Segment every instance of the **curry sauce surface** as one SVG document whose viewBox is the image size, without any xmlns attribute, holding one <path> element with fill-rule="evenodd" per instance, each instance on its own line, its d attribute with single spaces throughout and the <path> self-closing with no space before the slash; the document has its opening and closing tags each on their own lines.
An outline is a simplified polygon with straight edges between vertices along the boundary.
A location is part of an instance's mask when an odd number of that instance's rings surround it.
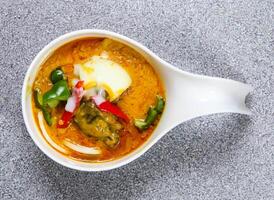
<svg viewBox="0 0 274 200">
<path fill-rule="evenodd" d="M 116 159 L 132 151 L 145 142 L 152 133 L 159 119 L 151 127 L 145 131 L 141 132 L 134 126 L 133 120 L 136 118 L 145 118 L 145 117 L 150 106 L 155 104 L 156 99 L 156 95 L 160 95 L 164 97 L 164 91 L 162 83 L 151 65 L 138 53 L 132 49 L 120 43 L 110 40 L 87 38 L 68 43 L 56 50 L 44 63 L 41 67 L 34 82 L 33 89 L 39 88 L 43 94 L 52 88 L 52 84 L 49 78 L 51 72 L 58 67 L 61 67 L 67 77 L 69 85 L 73 78 L 75 78 L 73 65 L 77 63 L 83 63 L 92 56 L 99 55 L 104 51 L 108 53 L 109 59 L 121 65 L 128 73 L 132 80 L 132 84 L 120 97 L 117 104 L 130 118 L 130 123 L 121 122 L 125 128 L 120 133 L 120 143 L 113 149 L 107 147 L 103 142 L 92 137 L 87 136 L 81 132 L 76 123 L 72 122 L 68 128 L 64 129 L 57 129 L 56 125 L 46 126 L 47 132 L 54 142 L 65 149 L 69 150 L 62 142 L 64 139 L 68 139 L 84 146 L 100 146 L 103 153 L 97 156 L 92 156 L 79 153 L 70 150 L 68 155 L 73 158 L 88 161 L 103 161 Z M 64 110 L 65 102 L 51 112 L 54 121 L 57 121 L 61 116 Z M 33 103 L 33 112 L 37 125 L 38 121 L 37 115 L 39 111 L 35 106 L 34 100 Z"/>
</svg>

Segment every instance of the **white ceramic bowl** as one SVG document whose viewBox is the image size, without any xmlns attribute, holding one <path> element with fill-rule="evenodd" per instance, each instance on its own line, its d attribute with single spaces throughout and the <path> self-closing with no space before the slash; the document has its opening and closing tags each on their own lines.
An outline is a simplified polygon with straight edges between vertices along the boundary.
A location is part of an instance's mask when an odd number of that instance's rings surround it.
<svg viewBox="0 0 274 200">
<path fill-rule="evenodd" d="M 195 75 L 179 70 L 164 61 L 141 44 L 133 40 L 119 34 L 103 30 L 79 30 L 61 36 L 51 42 L 40 51 L 31 64 L 26 74 L 22 90 L 22 109 L 23 115 L 28 132 L 37 146 L 49 157 L 61 165 L 74 169 L 85 171 L 100 171 L 112 169 L 119 167 L 128 163 L 142 155 L 166 133 L 172 128 L 182 122 L 198 116 L 220 112 L 233 112 L 249 114 L 249 110 L 245 106 L 245 97 L 251 89 L 250 86 L 235 81 L 217 78 Z M 166 90 L 166 105 L 160 121 L 150 138 L 136 150 L 116 160 L 104 162 L 90 163 L 78 161 L 65 156 L 54 149 L 44 140 L 36 123 L 35 123 L 31 105 L 32 89 L 32 85 L 41 65 L 57 48 L 71 41 L 87 37 L 97 37 L 110 38 L 123 43 L 133 48 L 140 53 L 152 64 L 162 80 Z"/>
</svg>

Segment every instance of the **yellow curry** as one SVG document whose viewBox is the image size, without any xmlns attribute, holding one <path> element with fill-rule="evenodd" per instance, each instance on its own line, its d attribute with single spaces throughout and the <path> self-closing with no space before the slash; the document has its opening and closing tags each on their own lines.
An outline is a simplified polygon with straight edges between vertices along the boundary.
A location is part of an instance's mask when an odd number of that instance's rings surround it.
<svg viewBox="0 0 274 200">
<path fill-rule="evenodd" d="M 84 161 L 104 161 L 116 159 L 131 152 L 145 142 L 152 133 L 158 123 L 164 108 L 165 99 L 164 88 L 157 74 L 151 65 L 137 52 L 121 43 L 105 38 L 86 38 L 68 43 L 57 49 L 44 63 L 40 68 L 33 86 L 33 112 L 36 122 L 40 129 L 42 134 L 47 142 L 59 152 L 72 158 Z"/>
</svg>

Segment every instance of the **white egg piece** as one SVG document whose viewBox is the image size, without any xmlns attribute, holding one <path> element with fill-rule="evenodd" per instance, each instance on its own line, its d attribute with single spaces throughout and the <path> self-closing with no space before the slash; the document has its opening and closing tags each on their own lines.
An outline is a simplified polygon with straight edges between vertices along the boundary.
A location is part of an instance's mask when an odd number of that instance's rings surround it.
<svg viewBox="0 0 274 200">
<path fill-rule="evenodd" d="M 101 87 L 105 89 L 108 93 L 111 101 L 115 100 L 117 98 L 130 86 L 132 82 L 131 78 L 125 69 L 119 64 L 111 60 L 105 55 L 101 56 L 94 56 L 90 58 L 90 60 L 82 64 L 78 64 L 74 65 L 75 74 L 79 76 L 80 79 L 84 81 L 84 88 L 87 89 L 91 88 L 95 86 Z"/>
</svg>

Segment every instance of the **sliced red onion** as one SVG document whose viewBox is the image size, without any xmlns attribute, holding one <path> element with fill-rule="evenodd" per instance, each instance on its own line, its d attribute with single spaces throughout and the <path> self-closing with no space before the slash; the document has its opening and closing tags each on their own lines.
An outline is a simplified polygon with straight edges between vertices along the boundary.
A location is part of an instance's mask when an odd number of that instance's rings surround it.
<svg viewBox="0 0 274 200">
<path fill-rule="evenodd" d="M 92 98 L 97 106 L 98 106 L 102 103 L 106 101 L 105 98 L 101 97 L 103 96 L 95 95 L 97 96 L 93 96 Z"/>
<path fill-rule="evenodd" d="M 65 108 L 66 111 L 73 113 L 75 110 L 77 106 L 80 102 L 84 94 L 84 91 L 82 87 L 78 88 L 74 87 L 72 93 L 72 95 L 68 98 Z"/>
<path fill-rule="evenodd" d="M 76 96 L 77 98 L 77 103 L 79 103 L 85 92 L 84 91 L 83 87 L 79 88 L 74 88 L 73 91 L 73 96 Z"/>
<path fill-rule="evenodd" d="M 72 96 L 68 98 L 65 108 L 66 111 L 73 113 L 76 108 L 76 104 L 77 104 L 76 100 L 76 96 Z"/>
<path fill-rule="evenodd" d="M 106 97 L 106 93 L 104 89 L 100 88 L 98 91 L 98 95 L 104 97 L 105 98 Z"/>
</svg>

